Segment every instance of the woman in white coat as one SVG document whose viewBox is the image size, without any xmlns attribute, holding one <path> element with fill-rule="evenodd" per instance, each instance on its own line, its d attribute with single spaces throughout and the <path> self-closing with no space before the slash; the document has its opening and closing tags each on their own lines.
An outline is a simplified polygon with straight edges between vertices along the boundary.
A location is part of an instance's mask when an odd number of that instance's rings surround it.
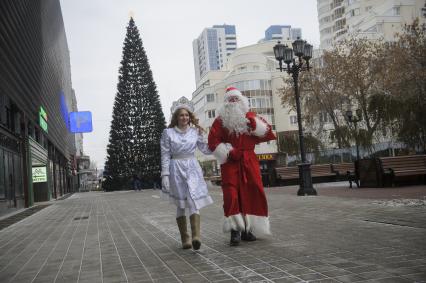
<svg viewBox="0 0 426 283">
<path fill-rule="evenodd" d="M 193 113 L 193 104 L 187 99 L 184 96 L 174 103 L 171 109 L 172 117 L 170 125 L 163 131 L 161 139 L 161 157 L 162 169 L 161 173 L 162 181 L 162 195 L 168 197 L 169 201 L 177 206 L 176 220 L 179 228 L 183 248 L 186 249 L 192 248 L 197 251 L 201 246 L 200 235 L 200 215 L 199 210 L 203 207 L 212 203 L 212 199 L 209 195 L 200 165 L 194 155 L 196 148 L 205 154 L 212 154 L 203 136 L 204 131 L 198 124 L 198 122 Z M 192 242 L 187 230 L 187 222 L 185 212 L 186 208 L 189 214 L 192 236 Z"/>
</svg>

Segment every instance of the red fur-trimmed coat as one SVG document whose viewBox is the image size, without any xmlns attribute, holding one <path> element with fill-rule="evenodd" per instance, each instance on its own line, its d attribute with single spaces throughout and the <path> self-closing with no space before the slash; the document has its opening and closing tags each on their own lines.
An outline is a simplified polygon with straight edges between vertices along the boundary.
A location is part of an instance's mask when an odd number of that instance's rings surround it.
<svg viewBox="0 0 426 283">
<path fill-rule="evenodd" d="M 241 231 L 246 230 L 270 234 L 269 225 L 267 201 L 262 183 L 258 159 L 254 151 L 255 145 L 264 142 L 276 139 L 275 135 L 272 131 L 271 126 L 262 118 L 251 112 L 247 112 L 246 117 L 248 120 L 248 132 L 237 135 L 233 132 L 232 133 L 222 125 L 222 121 L 220 117 L 216 118 L 210 130 L 208 141 L 208 146 L 221 165 L 222 185 L 224 204 L 225 223 L 223 229 L 225 233 L 232 229 Z"/>
</svg>

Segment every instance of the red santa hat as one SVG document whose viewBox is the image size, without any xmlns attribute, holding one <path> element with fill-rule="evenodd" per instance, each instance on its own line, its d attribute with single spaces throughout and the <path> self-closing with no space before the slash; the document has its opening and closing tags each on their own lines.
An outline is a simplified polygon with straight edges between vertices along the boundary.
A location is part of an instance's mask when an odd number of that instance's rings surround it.
<svg viewBox="0 0 426 283">
<path fill-rule="evenodd" d="M 225 103 L 230 102 L 228 101 L 232 98 L 238 98 L 239 101 L 243 103 L 246 109 L 244 110 L 248 111 L 249 107 L 248 99 L 236 88 L 234 87 L 228 87 L 226 90 L 224 97 Z"/>
</svg>

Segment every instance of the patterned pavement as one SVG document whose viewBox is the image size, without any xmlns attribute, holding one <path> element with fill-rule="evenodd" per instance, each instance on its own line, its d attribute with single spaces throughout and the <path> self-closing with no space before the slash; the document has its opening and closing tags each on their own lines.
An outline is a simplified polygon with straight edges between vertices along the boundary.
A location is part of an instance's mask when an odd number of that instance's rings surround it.
<svg viewBox="0 0 426 283">
<path fill-rule="evenodd" d="M 181 250 L 178 230 L 175 221 L 175 209 L 159 198 L 158 191 L 92 192 L 75 194 L 67 199 L 53 202 L 50 206 L 0 231 L 0 282 L 242 282 L 426 282 L 426 205 L 389 205 L 389 201 L 378 201 L 379 197 L 361 198 L 351 195 L 347 198 L 342 190 L 322 185 L 319 189 L 320 195 L 316 197 L 297 197 L 292 187 L 266 188 L 269 202 L 272 235 L 250 243 L 243 242 L 239 247 L 228 247 L 229 235 L 223 234 L 221 226 L 222 216 L 221 190 L 217 187 L 211 187 L 210 192 L 216 202 L 201 211 L 202 248 L 198 251 Z M 392 191 L 382 191 L 384 199 L 391 199 Z M 419 198 L 426 193 L 426 187 L 417 188 Z"/>
</svg>

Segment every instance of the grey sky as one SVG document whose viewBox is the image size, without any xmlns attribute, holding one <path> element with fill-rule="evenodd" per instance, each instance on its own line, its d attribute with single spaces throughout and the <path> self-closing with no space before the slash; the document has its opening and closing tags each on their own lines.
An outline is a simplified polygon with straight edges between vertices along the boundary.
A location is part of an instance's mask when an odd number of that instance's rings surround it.
<svg viewBox="0 0 426 283">
<path fill-rule="evenodd" d="M 239 0 L 217 0 L 213 1 L 201 0 L 84 0 L 60 0 L 71 58 L 72 83 L 76 93 L 79 111 L 92 111 L 94 132 L 84 135 L 84 151 L 101 169 L 105 161 L 113 103 L 115 95 L 123 44 L 130 13 L 134 16 L 135 22 L 140 32 L 158 90 L 166 120 L 170 115 L 171 102 L 182 96 L 190 97 L 195 88 L 195 79 L 192 52 L 192 40 L 199 36 L 204 28 L 217 24 L 232 24 L 236 26 L 238 47 L 254 44 L 264 36 L 264 31 L 271 25 L 289 25 L 302 28 L 303 38 L 318 47 L 319 37 L 316 0 L 265 0 L 261 1 Z"/>
</svg>

